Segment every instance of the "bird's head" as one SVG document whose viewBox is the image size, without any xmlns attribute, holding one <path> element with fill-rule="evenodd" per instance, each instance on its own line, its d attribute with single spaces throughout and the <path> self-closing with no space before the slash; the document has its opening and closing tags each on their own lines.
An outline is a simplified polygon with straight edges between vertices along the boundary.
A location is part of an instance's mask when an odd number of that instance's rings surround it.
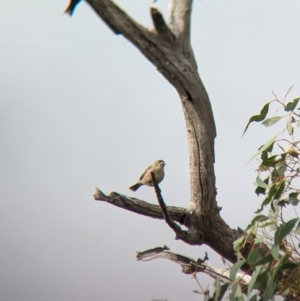
<svg viewBox="0 0 300 301">
<path fill-rule="evenodd" d="M 160 160 L 162 159 L 158 160 L 155 162 L 157 166 L 162 167 L 160 168 L 165 168 L 163 167 L 167 164 L 162 160 Z"/>
</svg>

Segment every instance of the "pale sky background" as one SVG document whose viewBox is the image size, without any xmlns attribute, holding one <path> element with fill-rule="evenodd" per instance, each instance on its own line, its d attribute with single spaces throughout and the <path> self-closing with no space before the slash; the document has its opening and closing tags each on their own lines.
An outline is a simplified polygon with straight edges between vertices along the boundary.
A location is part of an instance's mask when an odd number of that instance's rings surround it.
<svg viewBox="0 0 300 301">
<path fill-rule="evenodd" d="M 134 194 L 128 189 L 150 163 L 159 158 L 166 160 L 166 176 L 161 187 L 166 204 L 185 207 L 189 200 L 189 180 L 185 126 L 179 98 L 173 88 L 137 50 L 121 36 L 115 36 L 84 1 L 78 6 L 72 19 L 62 13 L 69 0 L 40 1 L 2 0 L 0 4 L 0 127 L 0 301 L 48 301 L 141 300 L 162 299 L 171 301 L 204 299 L 191 291 L 199 288 L 191 276 L 182 274 L 180 267 L 168 261 L 160 260 L 143 263 L 135 261 L 135 252 L 164 244 L 179 252 L 195 258 L 202 257 L 206 250 L 214 266 L 223 267 L 218 255 L 206 246 L 189 246 L 174 240 L 174 235 L 164 222 L 137 215 L 101 202 L 95 202 L 92 197 L 95 185 L 107 193 L 114 191 L 157 203 L 152 188 L 144 187 Z M 295 85 L 289 98 L 300 96 L 299 70 L 300 0 L 203 0 L 194 2 L 192 20 L 192 43 L 198 63 L 200 75 L 210 96 L 217 126 L 216 151 L 216 171 L 219 206 L 224 207 L 220 214 L 230 226 L 245 228 L 260 203 L 254 194 L 255 162 L 245 164 L 261 144 L 274 135 L 274 131 L 254 124 L 242 140 L 241 135 L 250 116 L 259 112 L 264 103 L 273 99 L 272 89 L 282 98 L 289 86 Z M 119 0 L 120 5 L 145 26 L 151 26 L 149 11 L 152 0 Z M 158 0 L 156 4 L 167 14 L 167 1 Z M 209 278 L 199 275 L 203 288 L 210 282 Z"/>
</svg>

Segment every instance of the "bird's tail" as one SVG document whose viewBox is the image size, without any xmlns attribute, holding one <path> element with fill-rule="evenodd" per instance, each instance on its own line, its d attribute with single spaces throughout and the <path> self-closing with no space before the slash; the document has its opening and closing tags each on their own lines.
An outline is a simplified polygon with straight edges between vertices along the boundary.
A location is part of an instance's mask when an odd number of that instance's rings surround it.
<svg viewBox="0 0 300 301">
<path fill-rule="evenodd" d="M 143 186 L 139 183 L 134 184 L 133 186 L 129 187 L 130 190 L 135 191 L 141 186 Z"/>
</svg>

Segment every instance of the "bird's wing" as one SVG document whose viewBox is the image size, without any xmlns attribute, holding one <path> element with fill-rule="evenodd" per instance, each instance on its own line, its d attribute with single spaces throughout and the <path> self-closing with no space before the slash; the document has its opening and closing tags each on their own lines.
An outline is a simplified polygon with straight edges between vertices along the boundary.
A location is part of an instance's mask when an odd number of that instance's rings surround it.
<svg viewBox="0 0 300 301">
<path fill-rule="evenodd" d="M 140 180 L 142 180 L 145 175 L 152 167 L 152 165 L 148 166 L 144 172 L 142 174 L 139 179 Z"/>
</svg>

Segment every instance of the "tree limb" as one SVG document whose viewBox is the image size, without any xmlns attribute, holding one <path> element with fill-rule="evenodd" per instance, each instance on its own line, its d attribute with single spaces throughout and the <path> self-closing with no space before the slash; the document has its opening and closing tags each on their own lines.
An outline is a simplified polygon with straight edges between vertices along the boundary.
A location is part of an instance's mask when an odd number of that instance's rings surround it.
<svg viewBox="0 0 300 301">
<path fill-rule="evenodd" d="M 219 269 L 212 266 L 205 260 L 196 260 L 181 254 L 171 251 L 167 246 L 158 247 L 149 249 L 141 252 L 136 252 L 136 261 L 148 261 L 156 259 L 161 258 L 169 260 L 178 264 L 182 267 L 182 272 L 186 274 L 191 274 L 199 272 L 205 273 L 214 279 L 218 279 L 224 283 L 232 283 L 231 278 L 230 280 L 229 275 L 230 269 Z M 247 275 L 243 272 L 237 273 L 237 276 L 242 278 L 242 284 L 247 284 L 251 281 L 251 276 Z"/>
<path fill-rule="evenodd" d="M 131 198 L 127 196 L 119 194 L 116 192 L 112 192 L 107 197 L 102 191 L 95 187 L 94 199 L 98 201 L 103 201 L 118 207 L 138 214 L 157 219 L 164 219 L 162 211 L 160 206 L 148 203 L 144 201 L 135 198 Z M 181 224 L 183 224 L 186 212 L 185 208 L 170 206 L 168 206 L 167 209 L 172 219 L 173 220 Z"/>
<path fill-rule="evenodd" d="M 152 9 L 156 15 L 153 19 L 156 30 L 150 30 L 137 23 L 115 4 L 109 0 L 86 0 L 101 18 L 114 32 L 122 34 L 142 52 L 157 68 L 163 75 L 176 89 L 180 98 L 186 123 L 186 127 L 188 139 L 191 194 L 190 202 L 185 212 L 183 221 L 189 235 L 198 239 L 194 244 L 206 243 L 222 256 L 232 262 L 236 262 L 236 256 L 232 244 L 242 234 L 238 231 L 230 228 L 220 216 L 220 209 L 217 205 L 214 168 L 214 142 L 216 131 L 212 109 L 208 95 L 198 73 L 193 53 L 190 44 L 190 21 L 192 0 L 170 0 L 169 19 L 166 26 L 160 13 Z M 144 203 L 142 207 L 147 207 L 146 211 L 141 210 L 132 200 L 113 192 L 112 194 L 103 200 L 125 209 L 156 218 L 161 218 L 163 213 L 154 210 Z M 174 43 L 170 43 L 161 32 L 167 33 L 169 29 L 174 36 Z M 182 222 L 183 214 L 179 220 L 172 216 L 172 212 L 167 208 L 173 220 Z"/>
<path fill-rule="evenodd" d="M 176 0 L 170 0 L 169 9 L 169 18 L 168 23 L 169 27 L 176 37 L 176 45 L 181 51 L 184 55 L 186 57 L 192 62 L 195 68 L 197 68 L 196 61 L 192 49 L 190 45 L 190 28 L 191 20 L 192 0 L 184 0 L 180 1 Z"/>
<path fill-rule="evenodd" d="M 161 208 L 165 221 L 168 225 L 174 231 L 176 235 L 175 239 L 179 239 L 187 243 L 193 245 L 193 244 L 197 244 L 199 245 L 203 243 L 203 236 L 197 232 L 186 231 L 182 230 L 180 226 L 173 221 L 167 209 L 167 207 L 165 203 L 161 194 L 161 191 L 156 181 L 155 176 L 153 172 L 151 172 L 151 175 L 153 184 L 157 198 L 159 204 Z"/>
</svg>

